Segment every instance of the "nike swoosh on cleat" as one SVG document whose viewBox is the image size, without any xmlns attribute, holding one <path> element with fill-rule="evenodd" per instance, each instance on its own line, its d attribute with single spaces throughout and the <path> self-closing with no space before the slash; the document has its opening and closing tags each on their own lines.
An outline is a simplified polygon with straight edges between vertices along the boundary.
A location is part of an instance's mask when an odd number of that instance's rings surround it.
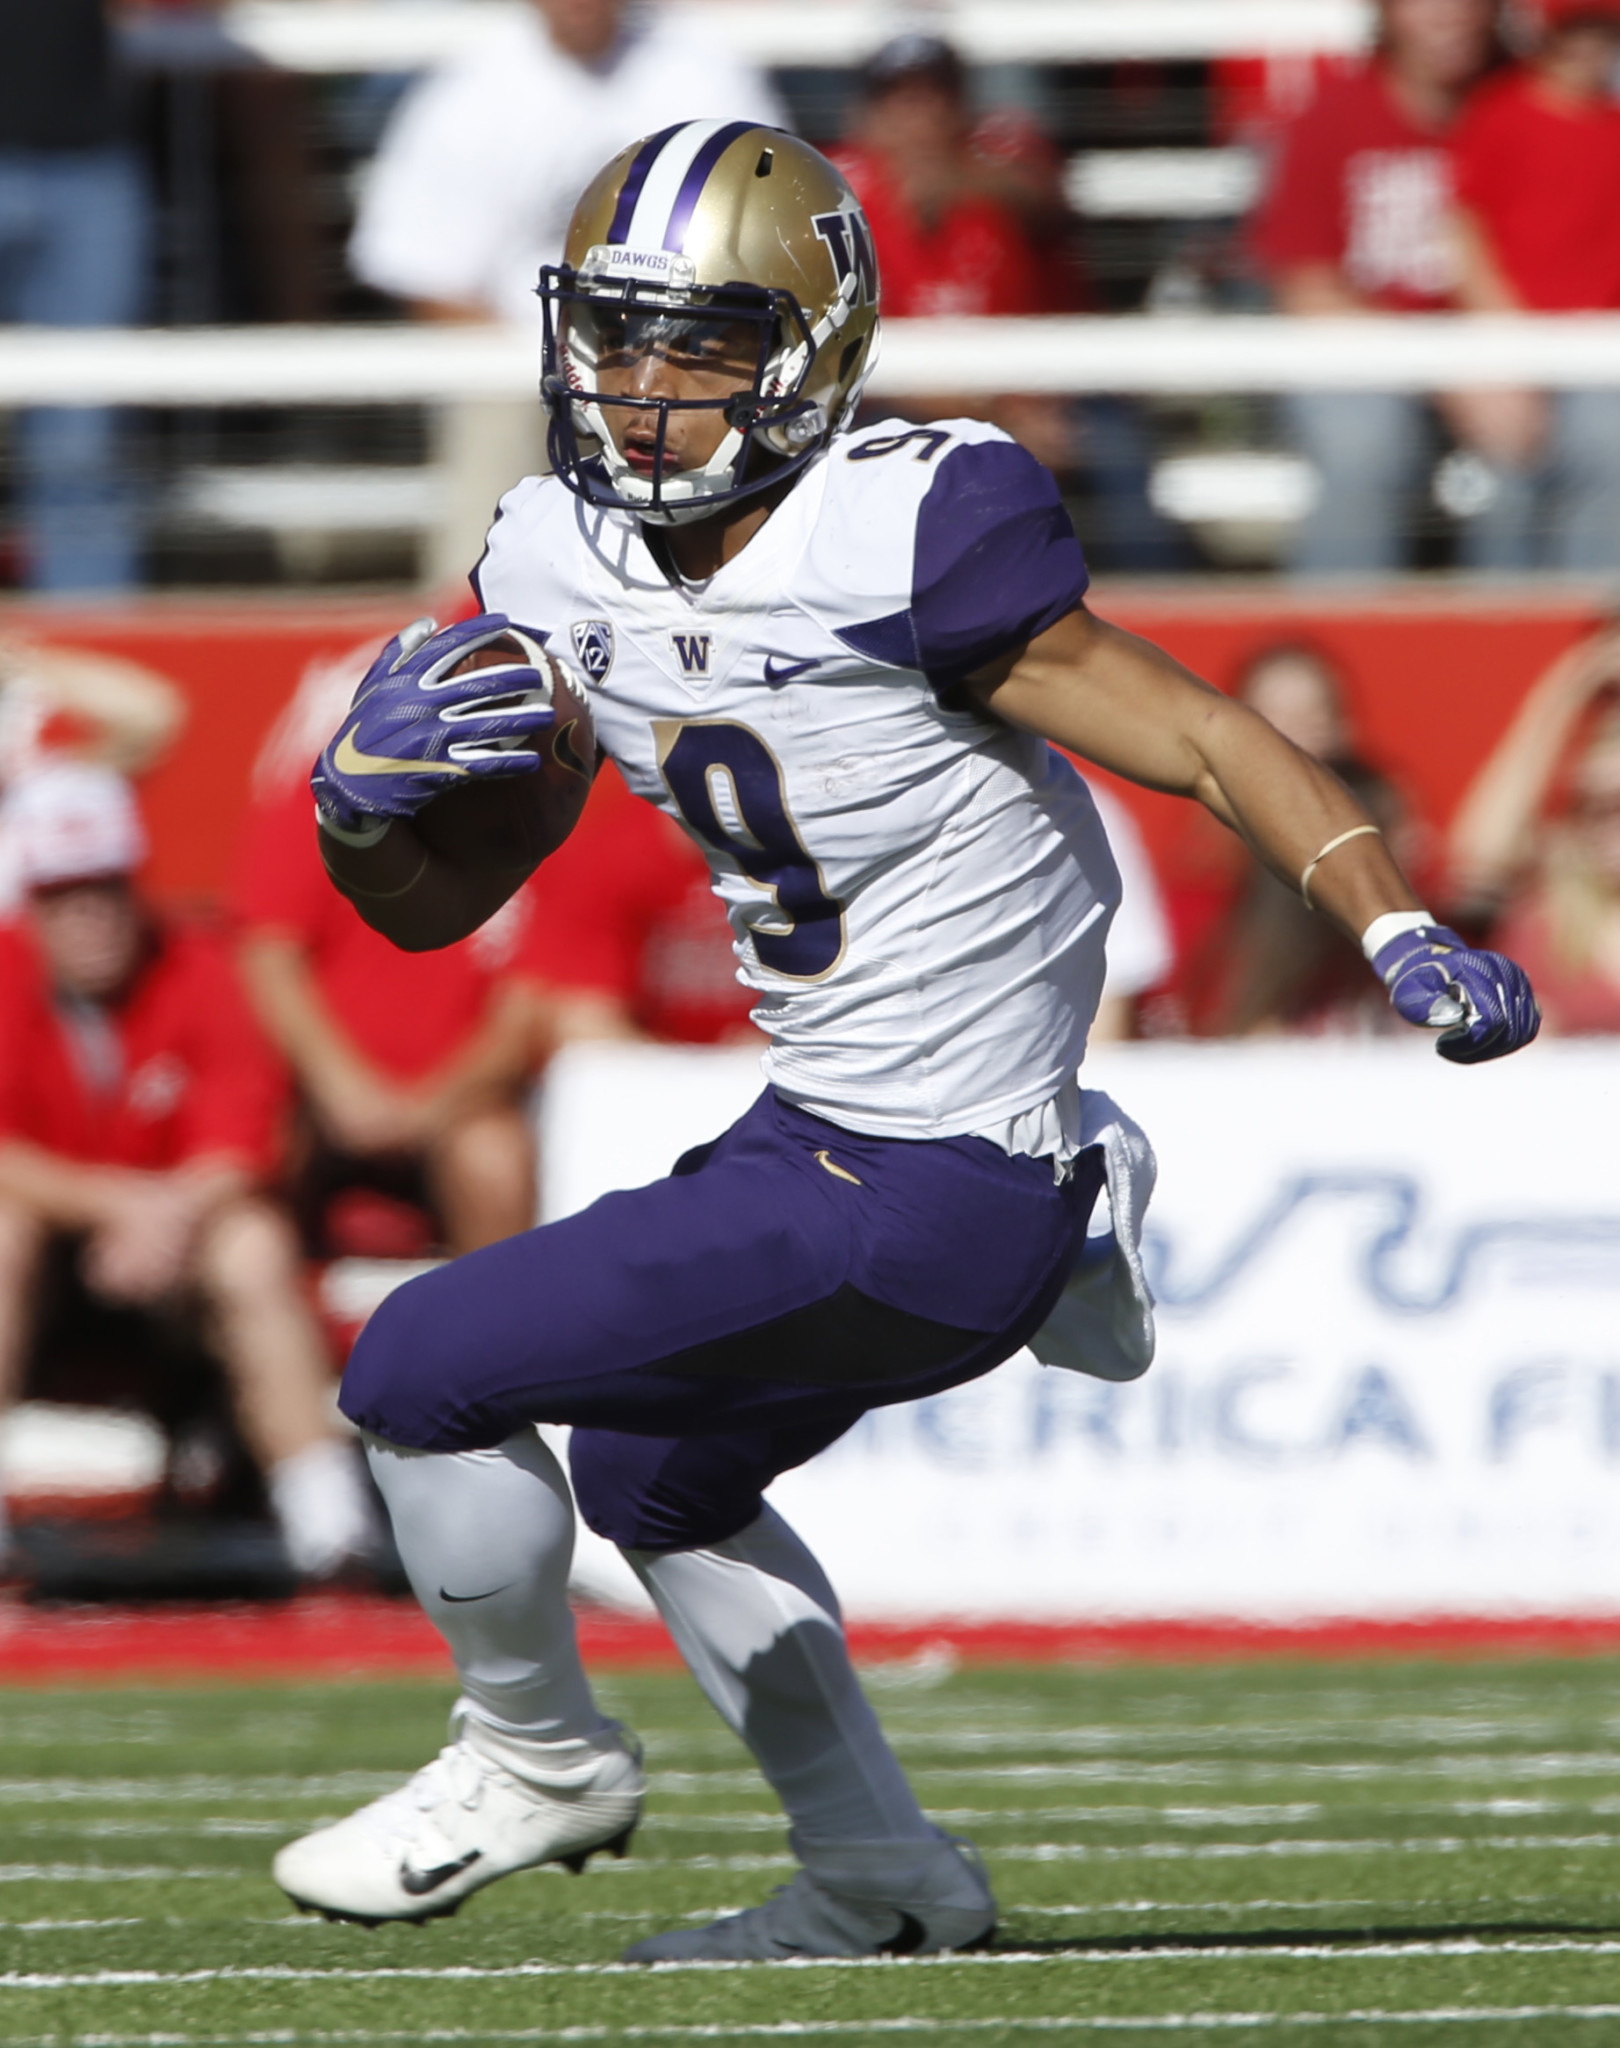
<svg viewBox="0 0 1620 2048">
<path fill-rule="evenodd" d="M 822 665 L 822 658 L 783 661 L 779 666 L 775 657 L 767 654 L 764 664 L 764 678 L 768 686 L 777 688 Z"/>
<path fill-rule="evenodd" d="M 512 1582 L 508 1584 L 471 1595 L 457 1595 L 449 1592 L 441 1586 L 438 1590 L 440 1599 L 449 1604 L 465 1604 L 484 1600 L 510 1589 Z"/>
<path fill-rule="evenodd" d="M 470 772 L 460 765 L 369 754 L 359 749 L 354 740 L 354 727 L 342 735 L 333 751 L 333 766 L 341 774 L 362 776 L 401 772 L 437 774 L 448 776 L 465 776 Z"/>
<path fill-rule="evenodd" d="M 457 1860 L 436 1866 L 426 1871 L 417 1871 L 402 1861 L 399 1872 L 399 1879 L 402 1889 L 411 1897 L 421 1897 L 436 1889 L 481 1859 L 482 1852 L 474 1850 Z"/>
</svg>

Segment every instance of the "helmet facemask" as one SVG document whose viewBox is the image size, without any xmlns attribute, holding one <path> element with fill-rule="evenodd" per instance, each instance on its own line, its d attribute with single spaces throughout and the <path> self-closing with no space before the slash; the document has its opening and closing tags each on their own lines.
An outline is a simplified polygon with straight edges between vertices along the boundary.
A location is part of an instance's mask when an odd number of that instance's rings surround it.
<svg viewBox="0 0 1620 2048">
<path fill-rule="evenodd" d="M 553 469 L 568 486 L 592 502 L 629 511 L 648 523 L 670 525 L 689 521 L 778 484 L 812 459 L 829 436 L 826 410 L 804 393 L 822 343 L 792 292 L 741 283 L 699 287 L 689 259 L 663 255 L 659 277 L 636 275 L 637 259 L 618 247 L 596 247 L 577 271 L 566 265 L 543 268 L 539 288 L 545 323 L 543 394 L 550 414 L 549 449 Z M 701 397 L 654 396 L 604 388 L 603 379 L 630 381 L 637 365 L 658 357 L 701 377 L 708 361 L 716 384 L 733 371 L 732 388 Z M 701 467 L 671 470 L 666 452 L 672 414 L 719 413 L 727 430 Z M 650 474 L 636 468 L 615 439 L 611 423 L 616 413 L 621 427 L 630 414 L 652 423 Z M 848 311 L 842 297 L 822 327 L 841 329 Z M 647 460 L 647 436 L 636 436 Z"/>
</svg>

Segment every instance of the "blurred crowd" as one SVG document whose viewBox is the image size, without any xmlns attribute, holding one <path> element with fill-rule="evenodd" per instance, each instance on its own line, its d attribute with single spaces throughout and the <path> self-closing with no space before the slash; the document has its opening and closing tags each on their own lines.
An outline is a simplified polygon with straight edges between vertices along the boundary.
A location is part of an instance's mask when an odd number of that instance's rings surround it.
<svg viewBox="0 0 1620 2048">
<path fill-rule="evenodd" d="M 1493 0 L 1380 0 L 1378 48 L 1365 62 L 1324 75 L 1298 108 L 1263 139 L 1271 160 L 1252 245 L 1277 307 L 1294 315 L 1612 311 L 1620 307 L 1620 5 L 1614 0 L 1538 0 L 1533 12 L 1506 17 Z M 1410 503 L 1434 468 L 1437 435 L 1451 450 L 1440 484 L 1458 518 L 1460 560 L 1474 569 L 1612 571 L 1620 543 L 1620 392 L 1505 389 L 1409 394 L 1299 392 L 1286 402 L 1291 432 L 1321 479 L 1315 506 L 1296 538 L 1294 566 L 1313 572 L 1388 570 L 1403 564 Z M 1504 41 L 1505 25 L 1518 29 L 1518 55 Z"/>
<path fill-rule="evenodd" d="M 432 74 L 327 83 L 276 73 L 229 39 L 210 0 L 152 0 L 111 20 L 108 0 L 0 0 L 0 320 L 63 326 L 127 325 L 145 319 L 325 318 L 392 311 L 427 320 L 534 320 L 537 267 L 558 257 L 571 204 L 590 172 L 630 138 L 684 117 L 743 117 L 791 125 L 809 107 L 800 73 L 769 80 L 680 13 L 621 0 L 535 0 Z M 1300 314 L 1620 310 L 1620 0 L 1377 0 L 1377 46 L 1358 61 L 1227 61 L 1199 66 L 1202 141 L 1251 148 L 1266 166 L 1252 218 L 1231 224 L 1197 291 L 1212 303 Z M 971 73 L 947 41 L 915 30 L 893 37 L 841 85 L 824 134 L 873 219 L 888 312 L 896 316 L 1027 315 L 1131 308 L 1100 285 L 1093 226 L 1076 213 L 1063 150 L 1090 141 L 1069 119 L 1059 148 L 1040 66 Z M 1423 506 L 1449 516 L 1451 560 L 1479 570 L 1609 571 L 1620 565 L 1620 387 L 1614 391 L 1292 392 L 1268 428 L 1308 461 L 1315 483 L 1288 558 L 1301 573 L 1380 571 L 1411 564 Z M 97 408 L 36 408 L 10 426 L 15 580 L 42 591 L 125 588 L 143 579 L 156 507 L 126 419 Z M 1063 477 L 1099 568 L 1161 572 L 1200 564 L 1189 532 L 1156 510 L 1151 480 L 1164 429 L 1152 408 L 1123 398 L 1064 399 L 1007 391 L 990 399 L 920 392 L 906 410 L 987 412 Z M 437 469 L 456 498 L 428 558 L 433 575 L 462 569 L 499 490 L 545 460 L 535 407 L 471 402 L 440 409 L 434 429 Z M 1137 284 L 1137 304 L 1180 304 L 1188 274 L 1170 221 L 1170 256 Z M 1117 66 L 1087 106 L 1141 98 L 1142 67 Z M 327 129 L 348 139 L 340 172 L 309 141 L 317 94 Z"/>
</svg>

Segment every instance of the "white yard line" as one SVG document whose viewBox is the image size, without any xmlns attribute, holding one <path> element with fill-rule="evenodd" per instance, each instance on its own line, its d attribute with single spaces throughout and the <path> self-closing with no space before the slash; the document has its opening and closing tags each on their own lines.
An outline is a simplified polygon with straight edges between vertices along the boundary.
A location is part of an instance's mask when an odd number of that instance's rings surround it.
<svg viewBox="0 0 1620 2048">
<path fill-rule="evenodd" d="M 797 2039 L 856 2034 L 1139 2033 L 1356 2025 L 1371 2026 L 1523 2022 L 1556 2019 L 1604 2021 L 1620 2016 L 1620 2005 L 1539 2005 L 1512 2007 L 1469 2007 L 1293 2013 L 1216 2011 L 1139 2015 L 981 2017 L 957 2020 L 918 2016 L 834 2021 L 625 2025 L 574 2025 L 540 2028 L 413 2028 L 409 2030 L 338 2030 L 280 2029 L 241 2033 L 58 2034 L 9 2038 L 7 2048 L 283 2048 L 283 2044 L 317 2043 L 337 2048 L 369 2048 L 369 2044 L 404 2042 L 584 2043 L 625 2040 Z"/>
<path fill-rule="evenodd" d="M 229 1867 L 189 1869 L 164 1866 L 114 1866 L 67 1864 L 0 1864 L 0 1883 L 122 1883 L 164 1881 L 231 1881 L 243 1874 Z"/>
<path fill-rule="evenodd" d="M 928 1807 L 933 1819 L 955 1825 L 977 1826 L 1034 1823 L 1042 1825 L 1111 1826 L 1168 1825 L 1179 1828 L 1288 1826 L 1322 1818 L 1333 1810 L 1317 1800 L 1285 1804 L 1233 1804 L 1203 1807 L 1136 1804 L 1058 1806 Z M 276 1838 L 308 1823 L 305 1818 L 210 1815 L 192 1819 L 107 1817 L 36 1820 L 15 1824 L 16 1837 L 137 1838 L 171 1836 L 205 1838 Z M 1388 1802 L 1404 1814 L 1505 1819 L 1573 1815 L 1610 1818 L 1620 1814 L 1620 1796 L 1585 1800 L 1492 1798 L 1473 1800 Z M 783 1814 L 757 1810 L 672 1811 L 656 1808 L 642 1824 L 649 1833 L 780 1833 L 787 1825 Z"/>
<path fill-rule="evenodd" d="M 0 1800 L 8 1804 L 98 1803 L 103 1804 L 180 1804 L 235 1801 L 253 1803 L 324 1798 L 365 1798 L 392 1789 L 403 1782 L 409 1773 L 355 1772 L 317 1777 L 247 1777 L 239 1779 L 190 1775 L 167 1780 L 159 1778 L 126 1779 L 58 1778 L 0 1779 Z"/>
<path fill-rule="evenodd" d="M 1325 1809 L 1317 1801 L 1282 1805 L 1230 1805 L 1204 1808 L 1134 1805 L 1041 1808 L 1022 1806 L 983 1808 L 929 1808 L 932 1819 L 959 1824 L 1034 1822 L 1042 1825 L 1089 1824 L 1171 1825 L 1189 1827 L 1288 1825 L 1321 1818 Z M 783 1814 L 757 1811 L 674 1811 L 654 1809 L 644 1825 L 662 1831 L 766 1832 L 782 1830 L 787 1824 Z M 1491 1811 L 1488 1802 L 1434 1804 L 1422 1810 L 1447 1813 Z M 1561 1809 L 1549 1802 L 1536 1804 L 1533 1811 L 1594 1811 L 1591 1802 L 1570 1802 Z"/>
<path fill-rule="evenodd" d="M 1487 1749 L 1489 1745 L 1526 1748 L 1536 1743 L 1571 1737 L 1570 1722 L 1540 1715 L 1520 1721 L 1485 1720 L 1468 1717 L 1382 1717 L 1375 1723 L 1308 1719 L 1293 1723 L 1250 1723 L 1160 1728 L 1092 1724 L 1079 1728 L 942 1727 L 911 1730 L 893 1713 L 885 1715 L 886 1732 L 899 1750 L 968 1754 L 1012 1754 L 1033 1749 L 1072 1753 L 1118 1751 L 1122 1758 L 1168 1750 L 1180 1754 L 1264 1748 L 1270 1752 L 1334 1746 L 1376 1753 L 1390 1748 Z M 1615 1724 L 1605 1722 L 1591 1731 L 1599 1739 L 1614 1739 Z"/>
<path fill-rule="evenodd" d="M 37 1919 L 25 1921 L 0 1921 L 0 1932 L 53 1933 L 109 1930 L 149 1924 L 147 1919 L 138 1916 L 95 1919 Z"/>
<path fill-rule="evenodd" d="M 1046 1842 L 995 1844 L 988 1850 L 993 1862 L 1004 1863 L 1231 1861 L 1257 1859 L 1310 1859 L 1391 1854 L 1448 1856 L 1471 1853 L 1595 1852 L 1620 1848 L 1620 1834 L 1578 1835 L 1484 1835 L 1468 1837 L 1306 1838 L 1250 1842 L 1151 1841 L 1126 1845 Z M 60 1864 L 0 1864 L 0 1883 L 104 1883 L 169 1881 L 248 1881 L 255 1873 L 228 1866 L 200 1869 L 159 1866 Z M 747 1873 L 797 1868 L 795 1859 L 788 1855 L 743 1853 L 730 1855 L 647 1855 L 598 1866 L 608 1876 L 637 1877 L 676 1861 L 682 1869 Z"/>
<path fill-rule="evenodd" d="M 1238 1961 L 1252 1967 L 1267 1960 L 1354 1962 L 1497 1956 L 1620 1956 L 1620 1939 L 1573 1940 L 1556 1936 L 1489 1941 L 1467 1937 L 1360 1943 L 1220 1944 L 1168 1944 L 1149 1948 L 1051 1952 L 1001 1951 L 983 1954 L 914 1957 L 798 1958 L 772 1965 L 775 1969 L 811 1971 L 1111 1967 L 1178 1962 Z M 708 1961 L 643 1966 L 619 1963 L 410 1966 L 312 1968 L 290 1965 L 218 1966 L 176 1971 L 130 1969 L 70 1972 L 9 1972 L 0 1974 L 0 1990 L 49 1991 L 245 1983 L 491 1982 L 586 1978 L 661 1976 L 695 1973 L 722 1974 L 755 1969 L 752 1962 Z"/>
<path fill-rule="evenodd" d="M 201 1838 L 279 1837 L 306 1823 L 280 1819 L 210 1816 L 190 1820 L 102 1818 L 88 1819 L 56 1819 L 16 1824 L 13 1831 L 17 1836 L 38 1837 L 72 1836 L 86 1839 L 173 1836 Z"/>
<path fill-rule="evenodd" d="M 1534 1782 L 1550 1778 L 1582 1777 L 1611 1778 L 1620 1774 L 1620 1753 L 1544 1753 L 1517 1756 L 1432 1754 L 1396 1762 L 1354 1761 L 1308 1762 L 1285 1757 L 1234 1760 L 1228 1763 L 1161 1763 L 1110 1761 L 1039 1764 L 909 1766 L 909 1775 L 918 1783 L 980 1784 L 1019 1783 L 1032 1787 L 1076 1785 L 1202 1785 L 1228 1783 L 1234 1778 L 1359 1783 L 1432 1777 Z M 677 1790 L 701 1789 L 703 1779 L 681 1780 Z M 756 1782 L 739 1773 L 727 1775 L 726 1790 L 733 1775 L 739 1783 Z M 719 1775 L 708 1781 L 721 1789 Z M 660 1785 L 656 1772 L 650 1782 Z"/>
<path fill-rule="evenodd" d="M 1210 1784 L 1239 1776 L 1355 1783 L 1388 1779 L 1408 1783 L 1415 1777 L 1486 1777 L 1496 1782 L 1589 1776 L 1599 1778 L 1620 1776 L 1620 1749 L 1606 1752 L 1574 1752 L 1434 1754 L 1393 1761 L 1359 1760 L 1308 1761 L 1290 1758 L 1285 1751 L 1269 1759 L 1242 1758 L 1221 1762 L 1161 1762 L 1108 1759 L 1056 1763 L 912 1764 L 911 1775 L 926 1783 L 978 1784 L 1015 1783 L 1031 1787 L 1094 1784 Z M 317 1776 L 201 1777 L 106 1779 L 74 1777 L 0 1779 L 0 1801 L 9 1804 L 253 1804 L 319 1800 L 362 1800 L 402 1785 L 409 1772 L 357 1772 Z M 754 1790 L 762 1782 L 752 1770 L 717 1767 L 713 1770 L 656 1769 L 648 1774 L 651 1791 L 678 1796 Z"/>
<path fill-rule="evenodd" d="M 999 1901 L 999 1909 L 1004 1920 L 1015 1915 L 1098 1917 L 1115 1914 L 1173 1913 L 1186 1914 L 1213 1912 L 1233 1914 L 1270 1911 L 1343 1911 L 1374 1909 L 1384 1912 L 1399 1910 L 1428 1910 L 1425 1903 L 1365 1898 L 1329 1899 L 1259 1899 L 1203 1901 L 1180 1901 L 1137 1899 L 1094 1904 L 1051 1904 Z"/>
<path fill-rule="evenodd" d="M 1065 1862 L 1141 1860 L 1158 1861 L 1213 1861 L 1275 1858 L 1417 1854 L 1451 1855 L 1484 1851 L 1575 1852 L 1620 1848 L 1620 1834 L 1568 1836 L 1507 1836 L 1310 1839 L 1209 1843 L 1153 1842 L 1125 1845 L 1101 1845 L 1056 1843 L 991 1845 L 987 1852 L 994 1862 Z"/>
</svg>

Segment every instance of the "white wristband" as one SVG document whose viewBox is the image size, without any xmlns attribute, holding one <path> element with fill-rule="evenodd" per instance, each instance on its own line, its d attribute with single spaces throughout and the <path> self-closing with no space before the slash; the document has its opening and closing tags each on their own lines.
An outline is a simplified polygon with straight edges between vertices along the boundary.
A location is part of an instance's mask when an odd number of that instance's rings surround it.
<svg viewBox="0 0 1620 2048">
<path fill-rule="evenodd" d="M 328 836 L 350 847 L 364 848 L 377 844 L 386 834 L 392 822 L 392 818 L 384 817 L 369 818 L 362 826 L 350 827 L 340 824 L 317 803 L 315 807 L 318 825 Z"/>
<path fill-rule="evenodd" d="M 1396 937 L 1436 924 L 1434 917 L 1424 909 L 1415 911 L 1384 913 L 1373 920 L 1364 931 L 1361 942 L 1365 958 L 1371 963 L 1379 951 Z"/>
</svg>

